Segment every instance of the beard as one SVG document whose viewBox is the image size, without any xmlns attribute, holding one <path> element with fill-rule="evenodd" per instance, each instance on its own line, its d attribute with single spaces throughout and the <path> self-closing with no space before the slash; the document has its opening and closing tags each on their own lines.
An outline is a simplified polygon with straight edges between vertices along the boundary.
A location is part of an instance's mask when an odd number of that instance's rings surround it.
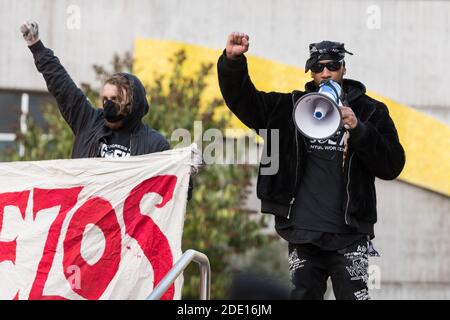
<svg viewBox="0 0 450 320">
<path fill-rule="evenodd" d="M 106 127 L 112 130 L 116 130 L 122 128 L 123 126 L 123 120 L 122 120 L 115 122 L 109 122 L 108 120 L 104 119 L 104 123 Z"/>
</svg>

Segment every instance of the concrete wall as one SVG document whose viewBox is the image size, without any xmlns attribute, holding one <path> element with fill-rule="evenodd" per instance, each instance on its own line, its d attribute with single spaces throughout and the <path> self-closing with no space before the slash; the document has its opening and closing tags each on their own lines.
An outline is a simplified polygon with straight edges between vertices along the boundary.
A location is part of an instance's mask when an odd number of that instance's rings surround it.
<svg viewBox="0 0 450 320">
<path fill-rule="evenodd" d="M 23 20 L 30 18 L 40 22 L 42 40 L 56 52 L 77 83 L 94 80 L 93 64 L 107 64 L 115 52 L 121 53 L 133 50 L 133 40 L 138 37 L 174 40 L 216 48 L 224 47 L 227 34 L 236 30 L 248 33 L 251 38 L 251 54 L 302 67 L 308 55 L 308 44 L 325 39 L 342 41 L 356 55 L 347 57 L 348 77 L 357 79 L 365 83 L 368 89 L 397 101 L 418 109 L 450 125 L 450 99 L 448 93 L 450 65 L 447 61 L 450 50 L 450 1 L 398 1 L 326 0 L 309 1 L 287 0 L 127 0 L 57 0 L 0 0 L 0 88 L 27 90 L 46 90 L 44 82 L 35 69 L 30 53 L 21 38 L 19 27 Z M 371 293 L 376 298 L 450 298 L 450 201 L 447 197 L 400 182 L 384 182 L 378 181 L 379 220 L 375 245 L 383 257 L 370 260 L 379 266 L 382 273 L 382 288 Z M 71 4 L 80 8 L 80 29 L 69 29 L 67 23 L 73 22 L 73 15 L 66 12 Z M 254 195 L 249 201 L 249 206 L 258 208 L 259 204 Z"/>
<path fill-rule="evenodd" d="M 251 54 L 302 67 L 308 55 L 307 44 L 325 39 L 341 40 L 355 55 L 348 58 L 348 77 L 362 80 L 369 89 L 400 102 L 417 108 L 450 124 L 450 98 L 446 95 L 450 65 L 445 62 L 450 51 L 450 1 L 399 1 L 327 0 L 307 1 L 285 0 L 231 0 L 227 1 L 195 0 L 188 1 L 178 0 L 99 0 L 95 1 L 81 0 L 0 0 L 0 44 L 3 53 L 0 57 L 1 74 L 0 88 L 16 88 L 45 89 L 43 82 L 35 70 L 18 31 L 19 24 L 28 17 L 40 21 L 42 38 L 48 46 L 54 49 L 77 81 L 93 81 L 92 64 L 109 62 L 113 52 L 122 52 L 132 49 L 133 41 L 136 37 L 170 39 L 222 49 L 227 33 L 236 30 L 247 32 L 251 37 Z M 69 29 L 67 25 L 73 23 L 74 13 L 66 13 L 72 4 L 80 9 L 80 29 Z"/>
<path fill-rule="evenodd" d="M 380 267 L 382 284 L 380 290 L 372 290 L 373 296 L 381 298 L 422 299 L 450 299 L 450 202 L 447 197 L 400 182 L 390 182 L 377 180 L 379 220 L 376 226 L 376 238 L 374 242 L 382 257 L 370 259 L 370 263 Z"/>
</svg>

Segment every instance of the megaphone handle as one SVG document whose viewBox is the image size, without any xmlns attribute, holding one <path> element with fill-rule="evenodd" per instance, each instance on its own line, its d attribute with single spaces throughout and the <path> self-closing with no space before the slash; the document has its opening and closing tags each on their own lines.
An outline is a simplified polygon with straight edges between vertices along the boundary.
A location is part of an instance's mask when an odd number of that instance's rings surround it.
<svg viewBox="0 0 450 320">
<path fill-rule="evenodd" d="M 342 103 L 343 106 L 349 106 L 348 103 L 347 99 L 347 95 L 344 90 L 342 84 L 341 93 L 341 97 L 340 95 L 339 99 Z"/>
</svg>

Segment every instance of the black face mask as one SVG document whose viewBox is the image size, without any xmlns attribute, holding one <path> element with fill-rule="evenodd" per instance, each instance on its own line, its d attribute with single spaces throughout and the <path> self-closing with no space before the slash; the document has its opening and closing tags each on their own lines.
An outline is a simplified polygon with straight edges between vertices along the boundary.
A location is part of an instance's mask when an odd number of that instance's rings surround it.
<svg viewBox="0 0 450 320">
<path fill-rule="evenodd" d="M 116 103 L 111 100 L 105 100 L 103 105 L 103 109 L 104 117 L 108 122 L 113 122 L 111 123 L 117 122 L 124 119 L 125 117 L 124 115 L 118 114 L 120 109 L 120 106 Z"/>
</svg>

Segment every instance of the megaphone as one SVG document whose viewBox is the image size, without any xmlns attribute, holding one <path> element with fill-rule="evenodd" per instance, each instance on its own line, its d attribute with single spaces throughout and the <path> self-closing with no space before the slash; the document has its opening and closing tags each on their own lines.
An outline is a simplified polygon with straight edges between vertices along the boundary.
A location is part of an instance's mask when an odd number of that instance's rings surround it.
<svg viewBox="0 0 450 320">
<path fill-rule="evenodd" d="M 328 80 L 320 85 L 319 92 L 309 93 L 301 97 L 294 105 L 293 116 L 294 122 L 298 130 L 305 136 L 311 139 L 315 139 L 319 140 L 331 137 L 342 127 L 342 116 L 340 106 L 342 106 L 341 99 L 341 88 L 339 84 L 332 80 Z"/>
</svg>

